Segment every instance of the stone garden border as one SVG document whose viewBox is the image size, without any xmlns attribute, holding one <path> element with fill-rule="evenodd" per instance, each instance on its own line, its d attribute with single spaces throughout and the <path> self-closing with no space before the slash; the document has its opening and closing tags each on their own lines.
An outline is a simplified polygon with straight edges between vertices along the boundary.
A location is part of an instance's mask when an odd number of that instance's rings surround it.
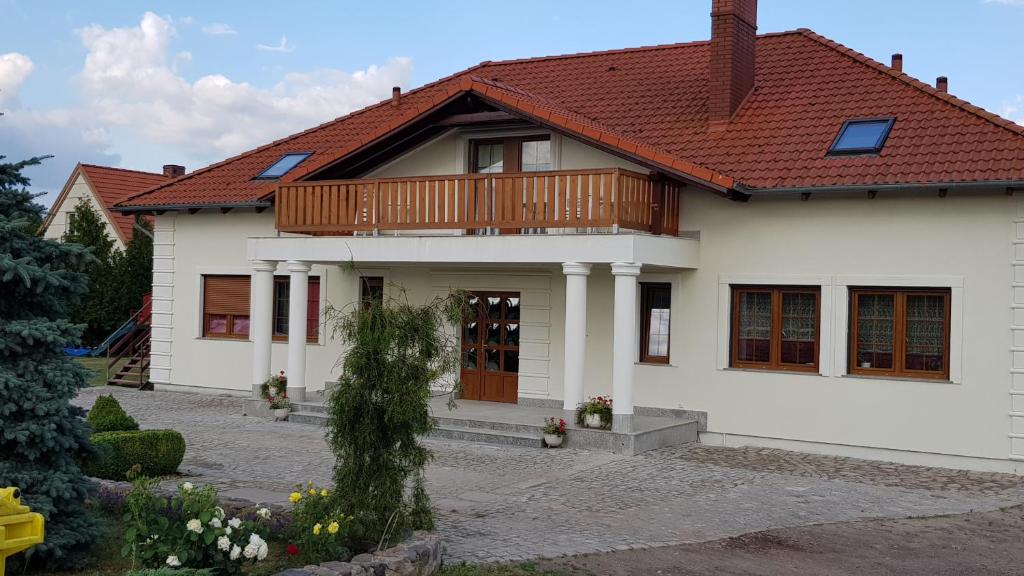
<svg viewBox="0 0 1024 576">
<path fill-rule="evenodd" d="M 276 576 L 431 576 L 438 573 L 442 565 L 444 550 L 443 540 L 437 533 L 415 532 L 409 539 L 393 547 L 370 554 L 366 553 L 357 555 L 348 562 L 335 561 L 280 571 Z M 242 515 L 247 512 L 252 513 L 259 507 L 266 507 L 271 510 L 271 517 L 277 522 L 290 523 L 290 511 L 278 504 L 262 504 L 239 498 L 221 498 L 221 506 L 230 514 Z M 99 484 L 99 499 L 116 495 L 122 496 L 132 489 L 131 483 L 99 479 L 93 479 Z M 176 493 L 176 488 L 161 486 L 153 490 L 167 497 Z"/>
</svg>

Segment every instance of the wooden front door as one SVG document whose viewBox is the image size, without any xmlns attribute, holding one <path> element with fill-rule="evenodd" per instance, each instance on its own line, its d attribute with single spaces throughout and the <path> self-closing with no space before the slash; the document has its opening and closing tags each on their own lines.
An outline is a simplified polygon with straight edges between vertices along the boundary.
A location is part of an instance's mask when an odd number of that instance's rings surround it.
<svg viewBox="0 0 1024 576">
<path fill-rule="evenodd" d="M 470 297 L 467 316 L 463 321 L 461 341 L 462 353 L 461 381 L 463 386 L 462 398 L 470 400 L 516 403 L 518 394 L 519 345 L 521 332 L 520 317 L 520 295 L 514 292 L 474 292 Z"/>
</svg>

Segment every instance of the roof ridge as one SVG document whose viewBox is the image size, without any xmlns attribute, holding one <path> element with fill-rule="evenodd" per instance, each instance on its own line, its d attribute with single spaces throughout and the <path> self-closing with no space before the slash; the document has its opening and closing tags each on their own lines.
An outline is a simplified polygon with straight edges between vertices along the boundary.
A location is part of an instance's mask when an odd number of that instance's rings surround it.
<svg viewBox="0 0 1024 576">
<path fill-rule="evenodd" d="M 867 66 L 928 94 L 953 106 L 975 115 L 994 124 L 1018 135 L 1024 136 L 1024 126 L 1019 125 L 1014 122 L 948 93 L 940 91 L 932 86 L 904 72 L 898 72 L 890 67 L 871 58 L 862 53 L 829 38 L 821 35 L 807 28 L 797 29 L 802 35 L 838 52 L 863 65 Z"/>
<path fill-rule="evenodd" d="M 702 45 L 711 43 L 709 39 L 681 42 L 602 50 L 520 58 L 494 61 L 488 60 L 481 62 L 479 66 L 492 66 L 574 58 L 579 58 L 645 51 L 663 50 Z M 799 34 L 805 29 L 795 29 L 791 30 L 759 34 L 755 38 L 765 38 L 778 36 Z"/>
<path fill-rule="evenodd" d="M 165 187 L 178 183 L 232 162 L 252 155 L 283 143 L 331 126 L 341 121 L 345 121 L 379 107 L 387 105 L 391 102 L 391 98 L 387 98 L 301 131 L 283 137 L 263 145 L 240 153 L 186 174 L 180 177 L 145 190 L 118 203 L 118 205 L 128 202 L 157 191 Z M 435 86 L 452 81 L 484 66 L 483 62 L 481 63 L 410 90 L 405 96 L 417 93 Z"/>
<path fill-rule="evenodd" d="M 151 172 L 143 170 L 139 170 L 126 168 L 109 166 L 105 166 L 87 163 L 79 163 L 84 168 L 96 168 L 106 170 L 111 170 L 156 176 L 166 177 L 163 173 L 157 172 Z"/>
</svg>

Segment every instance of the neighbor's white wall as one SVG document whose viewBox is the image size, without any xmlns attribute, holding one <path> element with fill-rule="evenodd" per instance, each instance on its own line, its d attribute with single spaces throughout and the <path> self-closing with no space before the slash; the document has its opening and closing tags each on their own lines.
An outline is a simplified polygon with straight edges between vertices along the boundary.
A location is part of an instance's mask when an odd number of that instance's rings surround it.
<svg viewBox="0 0 1024 576">
<path fill-rule="evenodd" d="M 706 410 L 710 432 L 1002 459 L 1009 455 L 1009 334 L 1007 316 L 1011 293 L 1010 262 L 1015 201 L 1003 195 L 960 197 L 877 198 L 752 200 L 748 203 L 729 202 L 708 193 L 688 192 L 685 199 L 684 229 L 701 231 L 700 268 L 651 278 L 674 281 L 670 366 L 636 366 L 635 405 Z M 912 276 L 963 276 L 964 287 L 962 378 L 961 384 L 842 377 L 833 365 L 829 376 L 718 369 L 719 277 L 730 274 Z M 611 391 L 610 372 L 612 283 L 609 270 L 595 267 L 589 286 L 586 395 Z M 836 335 L 831 346 L 846 346 L 846 335 Z"/>
<path fill-rule="evenodd" d="M 273 215 L 270 211 L 260 214 L 249 212 L 180 214 L 157 216 L 156 221 L 157 234 L 154 263 L 154 368 L 153 379 L 155 383 L 249 392 L 251 388 L 252 346 L 251 341 L 203 338 L 201 326 L 201 275 L 206 274 L 252 274 L 246 253 L 246 241 L 249 236 L 271 236 L 275 234 Z M 307 345 L 308 390 L 321 390 L 326 380 L 336 376 L 334 365 L 341 352 L 340 344 L 331 340 L 329 330 L 321 327 L 319 343 Z M 358 285 L 354 276 L 338 266 L 322 266 L 314 265 L 309 275 L 321 278 L 321 309 L 328 303 L 341 305 L 356 300 Z M 287 342 L 273 342 L 272 370 L 287 369 Z M 281 262 L 275 275 L 287 275 L 286 265 Z"/>
<path fill-rule="evenodd" d="M 44 232 L 43 238 L 60 240 L 67 231 L 68 227 L 68 215 L 75 210 L 81 200 L 86 200 L 105 224 L 108 236 L 114 240 L 115 248 L 123 251 L 125 247 L 118 234 L 116 229 L 107 217 L 107 213 L 97 199 L 83 176 L 79 173 L 61 204 L 50 208 L 55 211 L 52 219 Z"/>
</svg>

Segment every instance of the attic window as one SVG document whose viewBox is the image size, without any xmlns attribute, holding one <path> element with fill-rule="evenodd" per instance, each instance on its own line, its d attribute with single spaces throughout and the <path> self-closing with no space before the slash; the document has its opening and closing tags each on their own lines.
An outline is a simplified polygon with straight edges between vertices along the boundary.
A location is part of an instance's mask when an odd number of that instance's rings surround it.
<svg viewBox="0 0 1024 576">
<path fill-rule="evenodd" d="M 276 179 L 286 174 L 311 155 L 310 153 L 288 153 L 258 175 L 255 179 Z"/>
<path fill-rule="evenodd" d="M 891 118 L 880 118 L 876 119 L 852 120 L 845 121 L 837 137 L 828 151 L 828 155 L 865 154 L 876 154 L 880 152 L 889 134 L 895 119 Z"/>
</svg>

